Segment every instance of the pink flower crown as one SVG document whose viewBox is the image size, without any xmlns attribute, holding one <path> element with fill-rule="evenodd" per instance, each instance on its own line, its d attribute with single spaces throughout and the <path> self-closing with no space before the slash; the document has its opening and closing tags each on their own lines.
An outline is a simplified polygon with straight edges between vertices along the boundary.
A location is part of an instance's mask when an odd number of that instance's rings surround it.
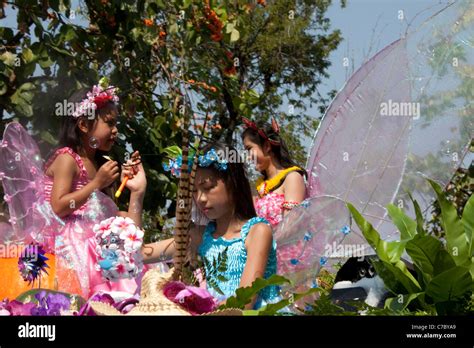
<svg viewBox="0 0 474 348">
<path fill-rule="evenodd" d="M 81 101 L 77 106 L 72 116 L 76 118 L 88 114 L 88 110 L 95 110 L 99 109 L 105 105 L 108 101 L 118 102 L 119 98 L 116 93 L 118 89 L 113 86 L 108 86 L 108 81 L 106 78 L 102 78 L 98 85 L 94 85 L 91 91 L 86 94 L 86 98 Z"/>
</svg>

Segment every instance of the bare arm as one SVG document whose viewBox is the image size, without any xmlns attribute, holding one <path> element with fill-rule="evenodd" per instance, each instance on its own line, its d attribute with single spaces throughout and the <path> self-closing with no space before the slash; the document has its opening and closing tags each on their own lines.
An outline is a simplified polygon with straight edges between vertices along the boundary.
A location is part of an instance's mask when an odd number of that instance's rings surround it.
<svg viewBox="0 0 474 348">
<path fill-rule="evenodd" d="M 140 156 L 138 151 L 135 151 L 132 155 L 131 159 L 127 161 L 128 167 L 123 166 L 120 181 L 123 181 L 125 176 L 129 176 L 126 186 L 131 191 L 130 197 L 129 208 L 127 212 L 120 212 L 120 216 L 126 216 L 134 220 L 135 224 L 141 227 L 142 221 L 143 202 L 147 184 L 145 172 L 140 160 Z M 138 162 L 138 165 L 131 165 Z"/>
<path fill-rule="evenodd" d="M 53 177 L 53 187 L 51 195 L 51 205 L 54 212 L 60 217 L 66 216 L 82 206 L 87 200 L 94 190 L 103 188 L 108 186 L 119 177 L 117 162 L 113 161 L 109 161 L 100 167 L 93 180 L 80 189 L 70 193 L 73 180 L 79 170 L 75 161 L 69 154 L 60 154 L 54 161 L 52 165 Z"/>
<path fill-rule="evenodd" d="M 256 279 L 264 276 L 269 254 L 272 246 L 273 237 L 271 227 L 262 223 L 260 223 L 253 226 L 250 231 L 245 242 L 247 250 L 247 259 L 241 279 L 239 287 L 246 287 L 251 286 Z M 252 309 L 257 299 L 255 296 L 252 301 L 246 307 L 246 309 Z"/>
<path fill-rule="evenodd" d="M 174 238 L 171 238 L 157 242 L 143 245 L 142 249 L 143 263 L 145 264 L 154 263 L 166 260 L 172 259 L 175 252 L 175 247 Z"/>
<path fill-rule="evenodd" d="M 150 263 L 154 263 L 166 260 L 171 260 L 173 257 L 176 249 L 175 248 L 174 238 L 170 238 L 158 242 L 146 244 L 142 248 L 143 262 L 146 264 Z M 197 252 L 198 248 L 201 242 L 201 238 L 203 227 L 201 226 L 191 227 L 190 234 L 190 240 L 189 249 L 193 257 Z"/>
<path fill-rule="evenodd" d="M 79 190 L 70 193 L 73 180 L 78 173 L 78 169 L 75 161 L 69 154 L 61 154 L 54 160 L 54 171 L 53 186 L 51 196 L 51 205 L 54 212 L 61 218 L 67 216 L 80 207 L 85 203 L 93 191 L 98 188 L 97 183 L 93 180 Z"/>
<path fill-rule="evenodd" d="M 143 208 L 144 192 L 131 192 L 130 196 L 130 200 L 129 207 L 128 211 L 119 211 L 118 215 L 124 217 L 128 217 L 132 219 L 138 227 L 142 227 L 142 214 Z"/>
<path fill-rule="evenodd" d="M 305 195 L 306 191 L 304 180 L 302 175 L 297 172 L 291 172 L 286 176 L 284 184 L 284 193 L 286 202 L 292 202 L 301 203 L 305 199 Z M 283 214 L 287 214 L 289 210 L 284 209 Z"/>
</svg>

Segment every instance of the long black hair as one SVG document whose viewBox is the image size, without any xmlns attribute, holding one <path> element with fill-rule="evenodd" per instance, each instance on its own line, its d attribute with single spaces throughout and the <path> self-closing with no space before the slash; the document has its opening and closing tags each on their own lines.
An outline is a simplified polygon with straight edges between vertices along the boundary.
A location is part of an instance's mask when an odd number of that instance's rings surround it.
<svg viewBox="0 0 474 348">
<path fill-rule="evenodd" d="M 281 166 L 286 169 L 295 166 L 301 167 L 291 157 L 290 153 L 286 144 L 284 140 L 279 133 L 275 131 L 270 123 L 257 123 L 256 124 L 259 129 L 263 131 L 268 138 L 274 141 L 279 143 L 277 144 L 271 144 L 270 142 L 272 152 L 275 156 Z M 262 148 L 267 140 L 256 129 L 248 127 L 244 131 L 241 137 L 243 141 L 247 136 L 249 140 L 258 145 Z M 306 177 L 307 177 L 307 172 L 303 169 L 297 171 Z M 265 178 L 266 180 L 266 173 L 262 173 Z"/>
<path fill-rule="evenodd" d="M 256 216 L 250 185 L 248 180 L 243 161 L 236 160 L 228 163 L 226 170 L 219 170 L 213 165 L 205 168 L 212 170 L 217 176 L 223 180 L 229 193 L 233 200 L 235 209 L 234 214 L 239 220 L 247 220 Z M 236 150 L 231 146 L 221 142 L 215 141 L 204 145 L 199 153 L 206 154 L 209 150 L 214 149 L 219 155 L 228 153 L 229 154 L 233 153 L 237 156 L 229 156 L 238 159 L 240 158 Z"/>
<path fill-rule="evenodd" d="M 69 108 L 61 117 L 62 118 L 59 133 L 58 148 L 67 147 L 71 148 L 76 153 L 80 154 L 84 146 L 81 139 L 81 132 L 78 125 L 81 120 L 85 120 L 87 123 L 89 128 L 92 128 L 99 118 L 104 118 L 112 109 L 117 107 L 115 103 L 111 101 L 109 101 L 95 111 L 93 118 L 88 118 L 88 116 L 73 117 L 69 112 Z M 91 91 L 92 87 L 87 88 L 83 88 L 73 93 L 67 101 L 69 105 L 74 105 L 74 111 L 76 105 L 86 98 L 87 93 Z M 94 158 L 94 160 L 98 167 L 102 166 L 107 160 L 102 156 L 107 153 L 97 149 Z M 101 190 L 113 198 L 113 190 L 117 187 L 117 183 L 112 183 L 109 187 Z"/>
</svg>

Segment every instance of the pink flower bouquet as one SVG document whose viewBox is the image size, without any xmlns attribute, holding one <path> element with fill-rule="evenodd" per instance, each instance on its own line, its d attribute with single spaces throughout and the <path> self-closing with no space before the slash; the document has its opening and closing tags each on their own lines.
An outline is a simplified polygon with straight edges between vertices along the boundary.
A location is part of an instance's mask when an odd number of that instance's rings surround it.
<svg viewBox="0 0 474 348">
<path fill-rule="evenodd" d="M 139 275 L 143 268 L 142 257 L 140 251 L 143 241 L 144 232 L 136 226 L 133 220 L 127 217 L 111 217 L 97 224 L 93 228 L 95 233 L 97 261 L 96 269 L 101 272 L 104 279 L 113 281 L 121 279 L 133 278 Z"/>
</svg>

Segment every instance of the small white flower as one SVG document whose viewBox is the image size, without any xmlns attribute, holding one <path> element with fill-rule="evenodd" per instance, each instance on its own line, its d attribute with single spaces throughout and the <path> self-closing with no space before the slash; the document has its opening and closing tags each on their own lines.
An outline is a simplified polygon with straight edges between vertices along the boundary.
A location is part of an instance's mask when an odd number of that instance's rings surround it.
<svg viewBox="0 0 474 348">
<path fill-rule="evenodd" d="M 122 232 L 119 237 L 124 240 L 124 245 L 126 250 L 130 252 L 138 250 L 142 245 L 143 241 L 143 237 L 144 235 L 143 231 L 137 228 L 135 228 L 135 229 Z"/>
</svg>

